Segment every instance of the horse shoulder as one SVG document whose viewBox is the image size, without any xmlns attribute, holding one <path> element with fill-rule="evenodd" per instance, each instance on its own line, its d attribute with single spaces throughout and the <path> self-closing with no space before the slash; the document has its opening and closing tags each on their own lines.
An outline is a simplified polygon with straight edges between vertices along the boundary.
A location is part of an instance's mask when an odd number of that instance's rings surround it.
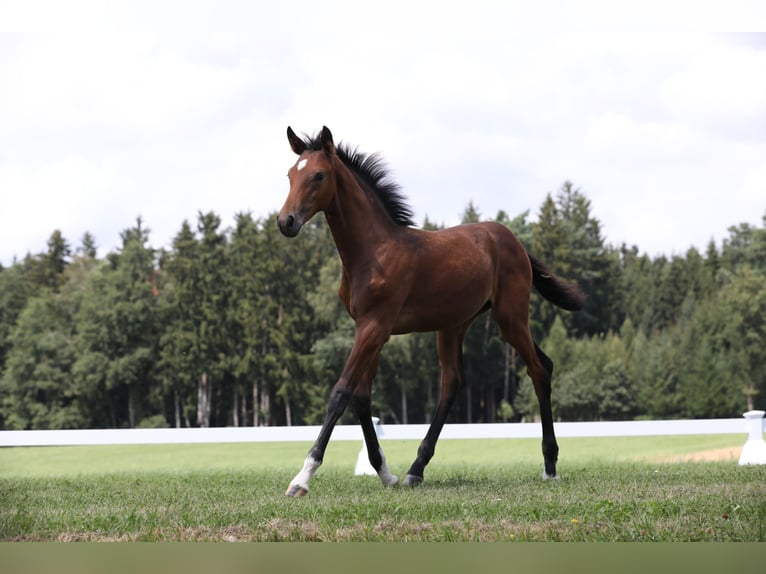
<svg viewBox="0 0 766 574">
<path fill-rule="evenodd" d="M 352 317 L 356 318 L 380 311 L 388 315 L 396 315 L 406 298 L 417 268 L 417 257 L 404 243 L 392 241 L 378 247 L 364 263 L 344 271 L 341 287 L 342 296 Z"/>
</svg>

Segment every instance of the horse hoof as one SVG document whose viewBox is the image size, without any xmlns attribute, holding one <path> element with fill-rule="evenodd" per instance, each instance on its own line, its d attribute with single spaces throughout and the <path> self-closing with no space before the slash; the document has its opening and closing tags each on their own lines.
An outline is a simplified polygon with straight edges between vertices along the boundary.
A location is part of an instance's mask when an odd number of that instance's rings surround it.
<svg viewBox="0 0 766 574">
<path fill-rule="evenodd" d="M 285 496 L 290 497 L 303 497 L 308 493 L 308 489 L 296 484 L 292 485 L 291 484 L 285 493 Z"/>
<path fill-rule="evenodd" d="M 544 481 L 548 480 L 552 480 L 556 481 L 560 480 L 560 476 L 556 474 L 552 475 L 549 474 L 545 471 L 543 471 L 542 478 Z"/>
<path fill-rule="evenodd" d="M 384 488 L 397 486 L 399 484 L 399 480 L 397 476 L 395 475 L 391 475 L 391 476 L 388 480 L 388 481 L 383 483 Z"/>
<path fill-rule="evenodd" d="M 413 487 L 418 486 L 423 483 L 423 477 L 414 476 L 414 475 L 407 474 L 403 484 L 406 486 L 410 486 Z"/>
</svg>

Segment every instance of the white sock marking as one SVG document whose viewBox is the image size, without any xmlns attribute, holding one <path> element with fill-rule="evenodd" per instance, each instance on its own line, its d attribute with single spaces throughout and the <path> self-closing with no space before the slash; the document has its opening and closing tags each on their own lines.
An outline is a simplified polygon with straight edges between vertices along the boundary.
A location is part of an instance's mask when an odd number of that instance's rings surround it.
<svg viewBox="0 0 766 574">
<path fill-rule="evenodd" d="M 380 447 L 379 450 L 382 460 L 381 468 L 378 474 L 383 486 L 392 486 L 398 484 L 398 477 L 392 474 L 389 469 L 386 462 L 385 455 Z"/>
<path fill-rule="evenodd" d="M 321 463 L 317 461 L 308 455 L 304 462 L 303 468 L 301 470 L 290 483 L 291 485 L 298 485 L 308 491 L 308 483 L 317 471 Z"/>
</svg>

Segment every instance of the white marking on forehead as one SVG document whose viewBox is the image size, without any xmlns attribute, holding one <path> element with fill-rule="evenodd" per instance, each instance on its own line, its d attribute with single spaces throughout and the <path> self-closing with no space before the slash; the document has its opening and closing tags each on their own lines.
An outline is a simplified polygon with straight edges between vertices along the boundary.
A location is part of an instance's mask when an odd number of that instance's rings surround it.
<svg viewBox="0 0 766 574">
<path fill-rule="evenodd" d="M 306 165 L 307 161 L 307 159 L 301 159 L 297 164 L 297 170 L 299 171 L 303 169 Z"/>
</svg>

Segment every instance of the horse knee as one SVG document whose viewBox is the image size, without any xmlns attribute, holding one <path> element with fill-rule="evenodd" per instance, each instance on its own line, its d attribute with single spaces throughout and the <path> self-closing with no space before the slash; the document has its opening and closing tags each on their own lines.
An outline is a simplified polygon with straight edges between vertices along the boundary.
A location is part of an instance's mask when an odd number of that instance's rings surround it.
<svg viewBox="0 0 766 574">
<path fill-rule="evenodd" d="M 344 387 L 342 388 L 333 388 L 330 395 L 327 406 L 327 414 L 334 418 L 339 418 L 345 410 L 348 404 L 352 394 L 350 390 Z"/>
</svg>

